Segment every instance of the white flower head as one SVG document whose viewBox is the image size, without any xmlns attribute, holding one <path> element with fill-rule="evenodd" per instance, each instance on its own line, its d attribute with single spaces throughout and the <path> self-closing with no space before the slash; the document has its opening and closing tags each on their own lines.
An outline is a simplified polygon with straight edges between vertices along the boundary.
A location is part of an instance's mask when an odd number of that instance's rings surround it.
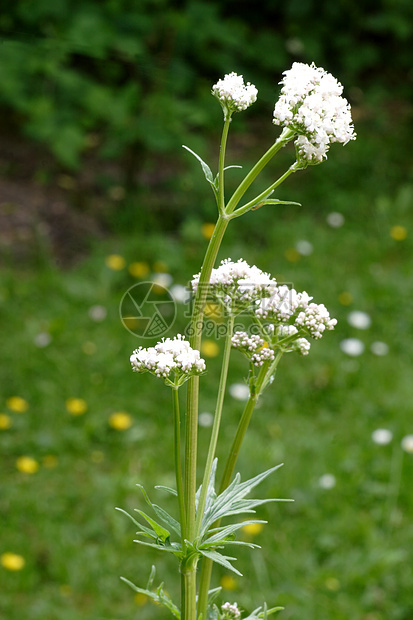
<svg viewBox="0 0 413 620">
<path fill-rule="evenodd" d="M 258 92 L 255 86 L 249 83 L 244 84 L 243 76 L 232 73 L 227 74 L 214 85 L 212 89 L 212 93 L 219 101 L 224 111 L 225 117 L 230 116 L 233 112 L 242 111 L 246 109 L 256 101 Z"/>
<path fill-rule="evenodd" d="M 234 315 L 246 310 L 254 308 L 256 303 L 264 298 L 269 297 L 274 293 L 277 284 L 275 279 L 255 266 L 250 266 L 245 260 L 241 259 L 236 262 L 226 259 L 221 262 L 218 268 L 212 270 L 209 285 L 209 293 L 213 300 L 218 302 L 225 308 L 226 312 Z M 191 285 L 193 292 L 196 292 L 199 281 L 199 273 L 192 280 Z"/>
<path fill-rule="evenodd" d="M 146 348 L 140 347 L 131 354 L 130 359 L 133 370 L 137 372 L 149 372 L 158 377 L 163 378 L 167 385 L 178 387 L 181 385 L 191 376 L 202 374 L 206 369 L 205 361 L 200 356 L 199 351 L 192 349 L 189 344 L 182 335 L 178 334 L 174 339 L 164 338 L 153 347 Z"/>
<path fill-rule="evenodd" d="M 307 334 L 314 339 L 321 338 L 325 330 L 333 330 L 338 321 L 330 316 L 328 310 L 324 305 L 311 302 L 312 298 L 305 292 L 299 293 L 294 289 L 290 289 L 285 285 L 280 285 L 269 299 L 262 299 L 256 310 L 256 316 L 260 319 L 269 320 L 277 326 L 276 332 L 281 340 L 288 339 L 289 343 Z M 299 350 L 304 354 L 308 353 L 309 347 L 303 340 L 300 344 Z"/>
<path fill-rule="evenodd" d="M 401 442 L 402 449 L 408 453 L 413 454 L 413 435 L 411 434 L 404 436 Z"/>
<path fill-rule="evenodd" d="M 313 63 L 309 65 L 304 63 L 294 62 L 290 70 L 285 71 L 282 83 L 281 95 L 274 108 L 273 119 L 274 124 L 287 127 L 297 133 L 298 137 L 295 142 L 297 161 L 305 166 L 319 163 L 324 160 L 331 143 L 338 142 L 344 144 L 356 138 L 352 121 L 350 105 L 342 95 L 343 87 L 333 76 Z"/>
<path fill-rule="evenodd" d="M 321 476 L 318 481 L 318 484 L 322 489 L 329 490 L 335 487 L 336 485 L 336 479 L 334 475 L 329 473 L 326 473 Z"/>
<path fill-rule="evenodd" d="M 340 346 L 341 350 L 346 354 L 352 357 L 356 357 L 360 355 L 364 352 L 365 347 L 364 343 L 360 340 L 356 338 L 348 338 L 341 341 Z"/>
<path fill-rule="evenodd" d="M 241 613 L 236 602 L 232 604 L 231 605 L 228 601 L 221 606 L 222 618 L 224 620 L 236 620 L 240 618 L 241 618 Z"/>
<path fill-rule="evenodd" d="M 364 330 L 369 328 L 371 324 L 371 317 L 367 313 L 362 311 L 355 310 L 350 312 L 347 318 L 348 323 L 353 327 L 359 329 Z"/>
<path fill-rule="evenodd" d="M 239 349 L 254 365 L 259 367 L 262 366 L 265 361 L 273 361 L 275 356 L 274 352 L 260 336 L 254 334 L 250 336 L 247 332 L 237 331 L 233 336 L 231 340 L 233 347 Z"/>
<path fill-rule="evenodd" d="M 386 445 L 390 443 L 391 442 L 393 438 L 393 434 L 391 430 L 379 428 L 373 431 L 371 436 L 374 443 L 378 445 Z"/>
</svg>

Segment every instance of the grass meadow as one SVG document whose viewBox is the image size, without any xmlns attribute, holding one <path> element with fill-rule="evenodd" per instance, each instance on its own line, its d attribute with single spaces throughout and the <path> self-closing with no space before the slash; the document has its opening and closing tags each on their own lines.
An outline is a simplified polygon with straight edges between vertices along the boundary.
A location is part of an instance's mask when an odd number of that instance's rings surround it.
<svg viewBox="0 0 413 620">
<path fill-rule="evenodd" d="M 282 620 L 411 620 L 413 616 L 413 443 L 403 439 L 413 434 L 412 325 L 413 307 L 413 173 L 407 120 L 369 112 L 356 123 L 358 141 L 343 148 L 332 146 L 328 161 L 287 181 L 278 197 L 300 202 L 303 206 L 268 206 L 232 222 L 219 257 L 243 258 L 313 296 L 316 303 L 324 303 L 339 324 L 319 342 L 314 342 L 309 356 L 285 355 L 273 385 L 267 389 L 253 418 L 238 464 L 243 480 L 281 462 L 285 464 L 256 491 L 256 495 L 294 499 L 293 503 L 271 503 L 258 509 L 258 515 L 269 522 L 263 528 L 247 529 L 240 535 L 262 546 L 262 550 L 240 552 L 236 566 L 245 576 L 241 579 L 217 566 L 213 583 L 223 587 L 223 597 L 250 611 L 264 602 L 283 606 Z M 121 228 L 104 240 L 92 242 L 89 254 L 63 271 L 45 251 L 35 265 L 5 263 L 0 273 L 2 344 L 0 407 L 1 492 L 0 499 L 0 616 L 6 620 L 162 620 L 170 615 L 119 581 L 121 575 L 144 587 L 152 564 L 157 565 L 157 577 L 176 602 L 180 586 L 174 562 L 133 543 L 135 526 L 114 507 L 132 510 L 145 505 L 136 483 L 143 484 L 153 500 L 172 509 L 170 498 L 152 488 L 157 484 L 173 486 L 172 425 L 169 389 L 149 375 L 136 375 L 130 369 L 129 354 L 144 342 L 126 330 L 119 319 L 119 301 L 131 285 L 156 278 L 183 287 L 200 266 L 214 214 L 212 198 L 195 161 L 187 160 L 183 179 L 173 187 L 175 211 L 182 200 L 182 212 L 172 230 L 166 197 L 155 226 L 142 197 L 136 196 L 132 225 Z M 202 348 L 209 372 L 201 379 L 201 413 L 213 413 L 223 341 L 219 336 L 219 317 Z M 244 403 L 227 390 L 218 456 L 225 455 Z M 228 386 L 242 384 L 248 371 L 240 354 L 233 350 Z M 199 430 L 200 459 L 205 458 L 210 416 L 204 415 Z M 186 326 L 185 305 L 177 303 L 177 319 L 167 336 L 172 336 Z M 209 206 L 193 209 L 194 202 Z M 289 158 L 282 153 L 280 165 Z"/>
</svg>

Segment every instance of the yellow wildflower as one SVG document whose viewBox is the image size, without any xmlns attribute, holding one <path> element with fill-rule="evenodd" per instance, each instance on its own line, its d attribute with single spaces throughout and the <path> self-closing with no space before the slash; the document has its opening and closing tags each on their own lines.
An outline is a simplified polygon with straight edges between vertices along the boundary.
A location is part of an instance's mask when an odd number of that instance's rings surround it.
<svg viewBox="0 0 413 620">
<path fill-rule="evenodd" d="M 6 570 L 13 571 L 18 571 L 24 568 L 25 564 L 25 559 L 20 555 L 10 552 L 4 552 L 0 557 L 0 563 Z"/>
<path fill-rule="evenodd" d="M 129 265 L 129 273 L 134 277 L 138 278 L 142 278 L 146 276 L 149 272 L 149 267 L 147 263 L 143 262 L 134 262 Z"/>
<path fill-rule="evenodd" d="M 233 577 L 230 575 L 225 575 L 221 578 L 220 583 L 221 587 L 226 590 L 236 590 L 238 585 L 237 580 Z"/>
<path fill-rule="evenodd" d="M 23 473 L 32 474 L 36 473 L 39 468 L 39 463 L 33 458 L 29 456 L 20 456 L 16 461 L 16 466 L 19 471 Z"/>
<path fill-rule="evenodd" d="M 125 267 L 126 263 L 125 259 L 121 256 L 117 254 L 111 254 L 106 257 L 105 262 L 107 267 L 112 270 L 117 271 L 121 270 Z"/>
<path fill-rule="evenodd" d="M 6 414 L 2 413 L 0 413 L 0 430 L 6 430 L 11 427 L 12 423 L 11 417 Z"/>
<path fill-rule="evenodd" d="M 263 529 L 263 524 L 261 523 L 251 523 L 244 526 L 243 525 L 242 531 L 248 536 L 252 537 L 258 535 Z"/>
<path fill-rule="evenodd" d="M 83 415 L 87 409 L 87 405 L 86 401 L 80 398 L 70 398 L 66 400 L 66 408 L 68 412 L 72 415 L 76 416 Z"/>
<path fill-rule="evenodd" d="M 397 241 L 401 241 L 406 239 L 408 232 L 406 228 L 404 226 L 400 225 L 394 225 L 390 230 L 390 234 L 393 239 Z"/>
<path fill-rule="evenodd" d="M 109 425 L 116 430 L 122 431 L 128 429 L 132 426 L 133 422 L 132 417 L 128 413 L 124 412 L 114 412 L 109 418 Z"/>
<path fill-rule="evenodd" d="M 17 413 L 21 413 L 25 412 L 28 408 L 29 406 L 27 401 L 21 397 L 17 396 L 13 396 L 9 398 L 8 398 L 6 402 L 6 406 L 12 411 Z"/>
<path fill-rule="evenodd" d="M 215 224 L 211 223 L 204 223 L 201 228 L 201 233 L 204 238 L 208 240 L 211 238 L 215 228 Z"/>
<path fill-rule="evenodd" d="M 220 350 L 218 345 L 215 341 L 209 340 L 204 340 L 201 345 L 201 353 L 207 357 L 216 357 L 219 353 Z"/>
</svg>

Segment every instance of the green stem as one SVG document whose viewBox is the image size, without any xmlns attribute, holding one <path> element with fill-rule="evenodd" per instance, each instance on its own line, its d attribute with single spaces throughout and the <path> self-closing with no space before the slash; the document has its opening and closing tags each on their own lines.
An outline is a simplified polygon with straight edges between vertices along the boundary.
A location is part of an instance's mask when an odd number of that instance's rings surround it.
<svg viewBox="0 0 413 620">
<path fill-rule="evenodd" d="M 291 140 L 295 136 L 295 132 L 287 128 L 284 128 L 280 136 L 276 141 L 253 167 L 240 184 L 232 196 L 227 205 L 226 212 L 227 214 L 231 214 L 234 210 L 244 194 L 258 175 L 280 149 Z"/>
<path fill-rule="evenodd" d="M 275 358 L 272 362 L 265 362 L 259 372 L 255 383 L 255 387 L 251 392 L 240 420 L 226 463 L 219 490 L 219 494 L 223 492 L 230 484 L 243 440 L 251 419 L 254 409 L 259 397 L 275 370 L 282 356 L 283 352 L 279 350 Z M 198 618 L 201 613 L 206 617 L 208 602 L 208 595 L 212 572 L 213 562 L 205 557 L 202 562 L 198 600 Z M 212 526 L 219 527 L 219 521 Z"/>
<path fill-rule="evenodd" d="M 195 297 L 189 333 L 190 337 L 190 345 L 193 349 L 200 350 L 202 334 L 204 312 L 210 278 L 223 237 L 229 222 L 224 206 L 224 161 L 230 118 L 225 118 L 221 142 L 218 173 L 219 181 L 219 194 L 218 198 L 219 216 L 206 252 L 201 270 Z M 197 448 L 198 419 L 199 377 L 193 376 L 188 381 L 186 421 L 185 430 L 185 449 L 184 496 L 185 524 L 181 524 L 186 539 L 193 543 L 196 533 L 195 525 L 196 519 L 195 501 L 196 491 Z M 183 615 L 183 620 L 195 620 L 196 608 L 196 563 L 192 563 L 185 573 L 182 578 L 182 610 L 188 610 L 187 615 Z"/>
<path fill-rule="evenodd" d="M 185 450 L 185 484 L 184 488 L 186 521 L 185 534 L 188 540 L 193 541 L 195 537 L 195 505 L 196 483 L 198 413 L 199 385 L 199 376 L 193 376 L 188 381 L 186 425 Z M 204 311 L 209 281 L 219 248 L 229 220 L 220 215 L 216 225 L 207 250 L 198 283 L 190 327 L 190 345 L 193 349 L 200 350 Z"/>
<path fill-rule="evenodd" d="M 184 559 L 181 565 L 181 620 L 196 620 L 196 574 L 197 558 L 194 556 Z"/>
<path fill-rule="evenodd" d="M 203 479 L 200 497 L 199 498 L 196 521 L 196 536 L 199 536 L 200 532 L 211 473 L 216 450 L 225 393 L 231 347 L 231 340 L 233 333 L 233 329 L 235 317 L 230 314 L 227 325 L 227 331 L 223 355 L 222 365 L 213 425 Z"/>
<path fill-rule="evenodd" d="M 174 422 L 174 448 L 175 470 L 177 491 L 179 510 L 179 515 L 181 526 L 181 537 L 182 545 L 184 548 L 185 542 L 185 533 L 184 529 L 185 521 L 185 510 L 183 490 L 183 482 L 181 460 L 181 438 L 180 419 L 178 387 L 173 387 L 172 390 L 173 410 Z"/>
<path fill-rule="evenodd" d="M 297 162 L 295 162 L 281 177 L 260 194 L 249 202 L 233 212 L 231 216 L 231 219 L 241 216 L 255 206 L 258 206 L 260 202 L 264 200 L 274 189 L 280 185 L 294 172 L 301 169 L 297 167 Z"/>
<path fill-rule="evenodd" d="M 226 146 L 230 122 L 231 122 L 231 116 L 229 115 L 225 120 L 222 135 L 220 149 L 219 161 L 218 170 L 218 177 L 219 181 L 218 188 L 218 206 L 220 214 L 224 215 L 225 211 L 225 203 L 224 180 L 225 156 L 226 150 Z"/>
</svg>

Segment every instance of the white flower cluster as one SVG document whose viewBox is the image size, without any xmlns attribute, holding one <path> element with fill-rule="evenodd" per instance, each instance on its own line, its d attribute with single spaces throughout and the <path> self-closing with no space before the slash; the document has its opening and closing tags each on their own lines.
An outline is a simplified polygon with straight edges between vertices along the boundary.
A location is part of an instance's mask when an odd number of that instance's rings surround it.
<svg viewBox="0 0 413 620">
<path fill-rule="evenodd" d="M 294 289 L 289 289 L 285 284 L 278 287 L 271 298 L 261 300 L 255 312 L 256 316 L 260 319 L 268 320 L 277 325 L 277 336 L 279 340 L 293 337 L 297 334 L 305 332 L 314 339 L 321 338 L 325 330 L 332 330 L 337 323 L 336 319 L 330 317 L 329 313 L 324 304 L 316 304 L 311 302 L 312 298 L 305 292 L 299 293 Z M 296 338 L 295 343 L 302 354 L 307 354 L 311 344 L 304 338 Z M 274 326 L 269 330 L 274 332 Z"/>
<path fill-rule="evenodd" d="M 322 68 L 316 67 L 314 63 L 310 65 L 295 62 L 290 70 L 284 72 L 283 84 L 280 97 L 275 106 L 273 124 L 289 127 L 300 135 L 295 142 L 298 159 L 304 160 L 307 164 L 318 163 L 324 159 L 331 143 L 336 142 L 344 144 L 356 138 L 352 122 L 350 105 L 346 99 L 342 97 L 343 87 L 333 76 Z"/>
<path fill-rule="evenodd" d="M 244 84 L 243 76 L 237 75 L 236 73 L 232 72 L 233 73 L 227 74 L 214 85 L 212 89 L 212 93 L 220 102 L 223 108 L 227 110 L 230 113 L 247 109 L 250 105 L 256 101 L 258 92 L 255 86 L 249 83 Z"/>
<path fill-rule="evenodd" d="M 223 612 L 225 620 L 236 619 L 241 618 L 241 613 L 238 607 L 236 601 L 234 604 L 230 604 L 228 601 L 221 606 L 221 611 Z"/>
<path fill-rule="evenodd" d="M 199 351 L 192 349 L 189 344 L 182 335 L 179 334 L 172 339 L 168 338 L 164 339 L 153 347 L 146 348 L 140 347 L 130 356 L 130 360 L 133 370 L 137 372 L 150 372 L 158 377 L 164 378 L 168 384 L 171 384 L 170 377 L 178 377 L 180 384 L 190 376 L 204 372 L 206 368 L 205 361 L 200 356 Z"/>
<path fill-rule="evenodd" d="M 255 266 L 249 266 L 245 260 L 241 259 L 235 262 L 228 259 L 223 260 L 218 268 L 212 270 L 209 287 L 210 294 L 224 306 L 228 312 L 235 313 L 239 312 L 254 304 L 258 301 L 273 295 L 277 287 L 277 283 L 275 279 Z M 196 274 L 191 283 L 193 293 L 197 290 L 200 274 Z"/>
<path fill-rule="evenodd" d="M 245 354 L 247 358 L 251 360 L 254 365 L 259 367 L 263 365 L 264 361 L 272 361 L 274 358 L 274 352 L 260 336 L 256 335 L 250 335 L 246 332 L 238 331 L 232 336 L 231 342 L 233 347 L 238 349 Z"/>
</svg>

